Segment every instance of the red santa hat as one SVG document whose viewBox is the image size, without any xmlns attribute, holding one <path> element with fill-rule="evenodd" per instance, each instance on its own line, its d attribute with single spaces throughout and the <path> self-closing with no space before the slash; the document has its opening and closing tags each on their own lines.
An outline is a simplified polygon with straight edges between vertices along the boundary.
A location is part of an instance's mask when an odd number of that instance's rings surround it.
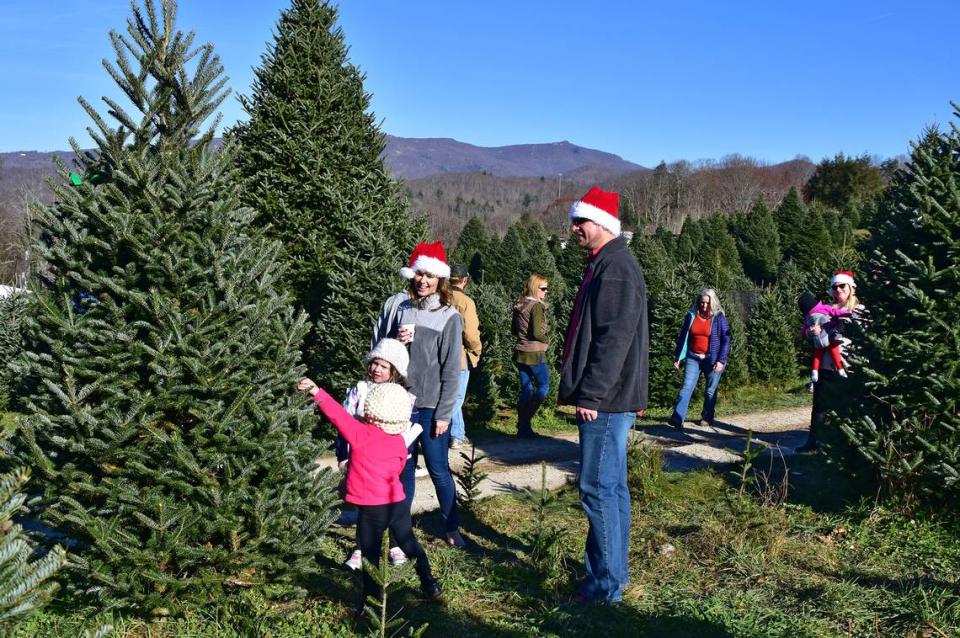
<svg viewBox="0 0 960 638">
<path fill-rule="evenodd" d="M 621 231 L 621 225 L 618 214 L 619 194 L 615 192 L 607 192 L 595 186 L 590 189 L 583 197 L 572 205 L 569 215 L 570 219 L 580 218 L 591 220 L 615 235 L 619 235 Z"/>
<path fill-rule="evenodd" d="M 830 288 L 837 284 L 846 284 L 855 290 L 856 285 L 852 271 L 844 271 L 835 272 L 830 281 Z"/>
<path fill-rule="evenodd" d="M 401 268 L 400 273 L 405 279 L 413 279 L 416 272 L 425 272 L 441 278 L 449 278 L 451 272 L 447 260 L 447 256 L 442 243 L 438 241 L 433 243 L 422 242 L 417 245 L 411 255 L 408 267 Z"/>
</svg>

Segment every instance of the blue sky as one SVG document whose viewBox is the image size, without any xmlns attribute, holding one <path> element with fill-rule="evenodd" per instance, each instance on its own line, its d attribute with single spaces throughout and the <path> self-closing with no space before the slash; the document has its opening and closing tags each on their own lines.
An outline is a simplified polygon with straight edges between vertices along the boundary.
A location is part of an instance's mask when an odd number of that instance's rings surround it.
<svg viewBox="0 0 960 638">
<path fill-rule="evenodd" d="M 729 1 L 595 2 L 350 0 L 341 5 L 341 19 L 353 61 L 365 71 L 374 111 L 388 134 L 410 137 L 448 137 L 483 146 L 567 140 L 652 167 L 661 160 L 716 158 L 736 152 L 773 163 L 805 154 L 815 161 L 838 152 L 892 156 L 903 153 L 926 125 L 951 120 L 950 100 L 960 100 L 960 70 L 954 29 L 960 24 L 960 2 L 812 1 L 802 3 Z M 6 11 L 0 23 L 0 151 L 64 149 L 71 134 L 86 145 L 87 117 L 75 100 L 80 94 L 97 103 L 101 95 L 118 95 L 99 60 L 112 54 L 108 30 L 124 28 L 129 5 L 123 0 L 33 0 Z M 245 93 L 278 14 L 289 3 L 281 0 L 180 0 L 179 26 L 216 45 L 235 91 Z M 244 117 L 233 96 L 223 107 L 226 124 Z"/>
</svg>

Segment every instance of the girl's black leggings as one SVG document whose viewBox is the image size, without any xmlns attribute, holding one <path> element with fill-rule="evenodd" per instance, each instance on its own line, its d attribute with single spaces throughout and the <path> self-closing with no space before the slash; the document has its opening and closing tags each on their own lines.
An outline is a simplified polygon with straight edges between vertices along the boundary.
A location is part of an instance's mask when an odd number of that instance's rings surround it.
<svg viewBox="0 0 960 638">
<path fill-rule="evenodd" d="M 423 586 L 432 579 L 431 569 L 425 552 L 413 533 L 410 507 L 405 499 L 395 503 L 371 506 L 358 506 L 357 536 L 362 555 L 375 567 L 379 567 L 382 549 L 383 532 L 389 528 L 395 542 L 407 557 L 416 561 L 416 571 Z M 369 595 L 379 595 L 379 590 L 365 570 L 363 576 L 363 600 Z"/>
</svg>

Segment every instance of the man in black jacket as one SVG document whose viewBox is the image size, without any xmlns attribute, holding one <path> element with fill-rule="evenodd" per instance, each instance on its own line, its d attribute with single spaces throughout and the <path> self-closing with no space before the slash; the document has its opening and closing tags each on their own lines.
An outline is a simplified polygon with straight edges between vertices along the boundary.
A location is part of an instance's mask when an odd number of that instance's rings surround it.
<svg viewBox="0 0 960 638">
<path fill-rule="evenodd" d="M 621 602 L 628 577 L 627 561 L 630 523 L 630 499 L 626 477 L 626 450 L 628 434 L 638 411 L 647 407 L 649 344 L 645 285 L 642 271 L 620 235 L 620 224 L 617 212 L 619 195 L 595 187 L 571 207 L 571 240 L 576 240 L 582 249 L 589 251 L 588 263 L 573 309 L 565 341 L 559 395 L 560 403 L 575 405 L 580 439 L 579 487 L 581 502 L 589 522 L 585 556 L 586 577 L 576 593 L 577 602 L 615 604 Z"/>
</svg>

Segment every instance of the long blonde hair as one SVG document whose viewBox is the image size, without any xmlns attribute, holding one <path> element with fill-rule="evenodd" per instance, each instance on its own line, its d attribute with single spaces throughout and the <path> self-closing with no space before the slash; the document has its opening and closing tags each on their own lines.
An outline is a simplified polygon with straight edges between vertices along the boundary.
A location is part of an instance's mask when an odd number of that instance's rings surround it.
<svg viewBox="0 0 960 638">
<path fill-rule="evenodd" d="M 695 314 L 698 312 L 700 299 L 704 296 L 708 297 L 710 301 L 710 315 L 713 316 L 724 312 L 715 289 L 711 288 L 702 288 L 697 294 L 693 301 L 692 310 Z"/>
<path fill-rule="evenodd" d="M 537 299 L 537 294 L 541 285 L 549 283 L 547 277 L 539 273 L 534 272 L 529 277 L 525 286 L 524 292 L 521 296 L 521 300 L 524 297 L 529 297 Z"/>
</svg>

